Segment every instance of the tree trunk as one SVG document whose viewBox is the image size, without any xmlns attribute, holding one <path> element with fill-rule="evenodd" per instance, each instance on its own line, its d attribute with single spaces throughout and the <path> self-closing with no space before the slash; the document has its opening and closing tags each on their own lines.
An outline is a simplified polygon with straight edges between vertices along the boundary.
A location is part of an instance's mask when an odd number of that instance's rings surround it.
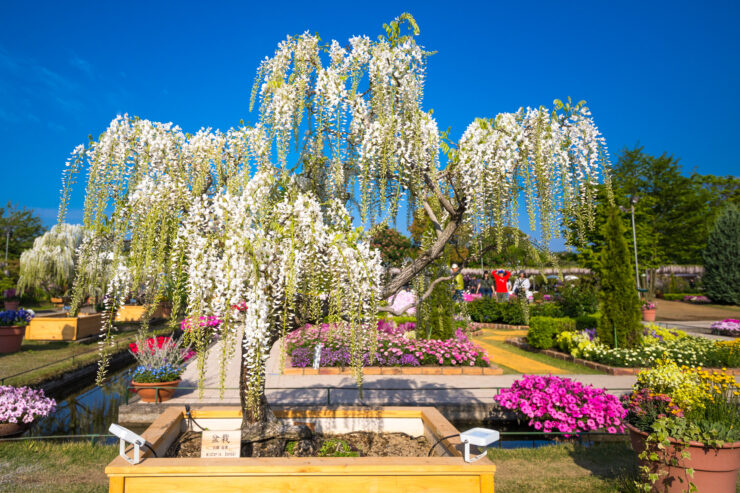
<svg viewBox="0 0 740 493">
<path fill-rule="evenodd" d="M 243 363 L 245 355 L 244 342 L 242 340 L 241 349 L 240 384 L 240 397 L 242 412 L 242 442 L 248 449 L 248 455 L 257 457 L 271 456 L 269 457 L 281 456 L 286 440 L 302 440 L 309 439 L 312 435 L 310 429 L 304 425 L 298 426 L 287 425 L 280 422 L 271 409 L 265 395 L 265 378 L 260 389 L 260 401 L 256 410 L 250 409 L 247 405 L 247 382 L 250 375 L 247 368 Z M 270 349 L 278 339 L 277 334 L 272 334 L 269 340 Z"/>
</svg>

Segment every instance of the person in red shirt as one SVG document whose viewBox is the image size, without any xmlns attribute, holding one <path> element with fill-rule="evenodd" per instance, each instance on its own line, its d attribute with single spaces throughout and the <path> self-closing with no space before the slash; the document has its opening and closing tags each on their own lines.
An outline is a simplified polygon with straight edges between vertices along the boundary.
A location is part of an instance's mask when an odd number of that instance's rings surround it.
<svg viewBox="0 0 740 493">
<path fill-rule="evenodd" d="M 495 283 L 495 288 L 496 296 L 499 302 L 503 302 L 508 300 L 508 295 L 507 282 L 511 274 L 510 272 L 502 269 L 497 270 L 499 271 L 492 271 L 492 275 L 494 279 Z"/>
</svg>

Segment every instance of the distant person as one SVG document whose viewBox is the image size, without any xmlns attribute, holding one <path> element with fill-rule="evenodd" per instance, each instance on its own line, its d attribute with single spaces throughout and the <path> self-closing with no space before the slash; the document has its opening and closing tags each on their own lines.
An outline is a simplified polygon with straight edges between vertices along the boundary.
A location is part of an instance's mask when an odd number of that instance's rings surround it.
<svg viewBox="0 0 740 493">
<path fill-rule="evenodd" d="M 520 299 L 524 298 L 528 300 L 530 292 L 531 284 L 529 279 L 525 277 L 525 272 L 520 270 L 519 277 L 515 281 L 513 287 L 513 292 L 515 296 Z"/>
<path fill-rule="evenodd" d="M 481 294 L 483 298 L 484 297 L 488 297 L 488 298 L 492 297 L 492 281 L 487 271 L 485 271 L 484 276 L 478 283 L 477 290 L 477 294 Z"/>
<path fill-rule="evenodd" d="M 511 273 L 502 269 L 497 270 L 499 271 L 492 271 L 493 278 L 495 282 L 495 286 L 496 296 L 498 301 L 502 302 L 507 301 L 508 297 L 507 281 L 510 279 Z"/>
<path fill-rule="evenodd" d="M 453 301 L 462 301 L 462 294 L 464 290 L 464 279 L 459 268 L 457 264 L 452 264 L 452 273 L 454 277 L 454 283 L 455 289 L 453 297 Z"/>
</svg>

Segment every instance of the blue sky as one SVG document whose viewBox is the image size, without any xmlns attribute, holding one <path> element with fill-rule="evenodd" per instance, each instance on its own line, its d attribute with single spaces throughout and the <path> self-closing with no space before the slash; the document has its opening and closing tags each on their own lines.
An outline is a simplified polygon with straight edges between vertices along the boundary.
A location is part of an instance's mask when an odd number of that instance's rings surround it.
<svg viewBox="0 0 740 493">
<path fill-rule="evenodd" d="M 310 31 L 344 43 L 351 35 L 366 34 L 374 38 L 382 32 L 382 25 L 404 11 L 412 12 L 421 27 L 420 44 L 439 52 L 429 60 L 425 107 L 434 109 L 440 128 L 452 127 L 452 135 L 458 138 L 473 118 L 515 110 L 521 106 L 551 105 L 554 98 L 586 99 L 613 153 L 640 142 L 650 153 L 668 152 L 680 157 L 686 172 L 737 175 L 740 165 L 734 137 L 740 132 L 740 39 L 738 2 L 367 2 L 280 2 L 225 2 L 6 2 L 0 9 L 0 143 L 4 187 L 0 199 L 37 209 L 48 226 L 55 219 L 62 166 L 72 148 L 103 131 L 116 114 L 127 113 L 154 120 L 174 122 L 190 132 L 204 126 L 225 129 L 256 118 L 247 111 L 256 66 L 286 35 Z M 80 193 L 71 207 L 81 208 Z"/>
</svg>

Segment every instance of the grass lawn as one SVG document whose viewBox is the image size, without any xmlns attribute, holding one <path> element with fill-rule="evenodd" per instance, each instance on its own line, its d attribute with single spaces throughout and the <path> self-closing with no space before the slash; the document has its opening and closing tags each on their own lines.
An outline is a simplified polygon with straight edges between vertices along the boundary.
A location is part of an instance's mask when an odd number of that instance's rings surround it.
<svg viewBox="0 0 740 493">
<path fill-rule="evenodd" d="M 118 445 L 94 445 L 88 442 L 17 441 L 19 442 L 0 442 L 0 492 L 48 492 L 103 493 L 108 491 L 108 481 L 103 469 L 118 453 Z"/>
<path fill-rule="evenodd" d="M 533 449 L 489 449 L 488 456 L 497 466 L 494 482 L 496 493 L 522 492 L 537 493 L 566 491 L 570 493 L 634 491 L 629 486 L 636 473 L 636 457 L 628 442 L 613 442 L 584 447 L 577 444 L 567 443 L 541 447 Z"/>
<path fill-rule="evenodd" d="M 534 449 L 490 449 L 488 453 L 490 459 L 496 464 L 495 487 L 497 493 L 524 492 L 531 493 L 565 491 L 569 493 L 633 491 L 624 487 L 632 479 L 636 466 L 634 453 L 626 442 L 595 445 L 589 448 L 569 443 L 541 447 Z M 108 487 L 107 478 L 104 473 L 104 466 L 117 455 L 117 445 L 93 445 L 88 442 L 0 442 L 0 490 L 11 492 L 57 491 L 62 492 L 106 492 Z"/>
<path fill-rule="evenodd" d="M 486 343 L 503 349 L 509 352 L 552 366 L 563 370 L 569 374 L 604 374 L 604 372 L 571 362 L 558 359 L 539 353 L 527 351 L 501 341 L 486 341 Z M 495 361 L 495 364 L 503 369 L 504 374 L 519 374 L 521 373 L 505 366 L 505 361 Z"/>
<path fill-rule="evenodd" d="M 58 362 L 37 370 L 4 380 L 3 385 L 32 385 L 95 361 L 99 360 L 97 341 L 80 342 L 62 341 L 28 341 L 24 340 L 20 351 L 15 353 L 0 355 L 0 378 L 16 374 L 34 368 L 51 363 Z M 124 349 L 135 340 L 138 324 L 127 324 L 119 326 L 124 332 L 115 337 L 118 350 Z M 165 324 L 151 327 L 156 334 L 164 333 L 170 331 Z"/>
</svg>

